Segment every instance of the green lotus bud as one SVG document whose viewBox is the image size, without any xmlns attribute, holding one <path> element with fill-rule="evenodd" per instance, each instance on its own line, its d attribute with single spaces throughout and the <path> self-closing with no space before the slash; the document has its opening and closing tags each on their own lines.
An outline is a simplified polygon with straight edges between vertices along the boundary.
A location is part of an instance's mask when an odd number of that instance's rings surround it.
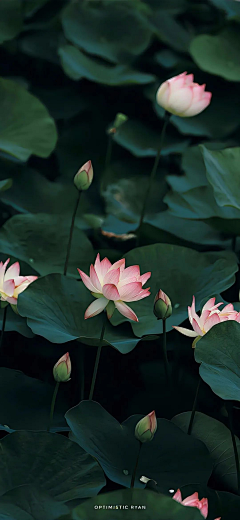
<svg viewBox="0 0 240 520">
<path fill-rule="evenodd" d="M 146 416 L 138 422 L 135 428 L 135 436 L 139 441 L 143 443 L 148 442 L 152 440 L 157 429 L 157 421 L 155 411 L 152 411 L 151 413 Z"/>
<path fill-rule="evenodd" d="M 80 168 L 74 178 L 74 183 L 75 185 L 79 191 L 83 191 L 87 190 L 90 186 L 92 182 L 93 178 L 93 169 L 91 161 L 89 160 Z"/>
<path fill-rule="evenodd" d="M 54 366 L 53 371 L 53 375 L 56 382 L 66 382 L 70 380 L 71 370 L 71 362 L 70 357 L 68 351 L 66 354 L 62 356 Z"/>
<path fill-rule="evenodd" d="M 160 319 L 164 320 L 168 318 L 172 315 L 172 307 L 170 298 L 160 289 L 157 294 L 154 301 L 154 313 L 157 318 Z"/>
</svg>

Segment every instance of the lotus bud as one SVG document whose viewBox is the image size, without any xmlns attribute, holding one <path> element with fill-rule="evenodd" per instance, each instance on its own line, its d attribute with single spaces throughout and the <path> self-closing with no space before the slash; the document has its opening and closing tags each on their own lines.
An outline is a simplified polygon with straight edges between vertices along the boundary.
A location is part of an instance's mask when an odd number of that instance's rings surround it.
<svg viewBox="0 0 240 520">
<path fill-rule="evenodd" d="M 206 84 L 200 85 L 195 82 L 193 74 L 188 74 L 185 72 L 162 83 L 159 88 L 156 95 L 156 100 L 158 104 L 171 114 L 173 114 L 182 117 L 192 117 L 202 112 L 210 104 L 212 93 L 205 91 Z"/>
<path fill-rule="evenodd" d="M 152 440 L 157 429 L 157 421 L 155 411 L 152 411 L 151 413 L 146 416 L 138 422 L 135 428 L 135 437 L 142 443 L 148 442 Z"/>
<path fill-rule="evenodd" d="M 108 134 L 115 134 L 118 129 L 128 120 L 128 118 L 125 114 L 121 113 L 118 113 L 116 116 L 112 126 L 108 129 Z"/>
<path fill-rule="evenodd" d="M 89 160 L 79 169 L 74 178 L 74 183 L 76 187 L 79 191 L 83 191 L 87 190 L 90 186 L 92 182 L 93 178 L 93 169 L 92 165 L 91 160 Z"/>
<path fill-rule="evenodd" d="M 165 320 L 168 318 L 172 315 L 172 307 L 170 298 L 160 289 L 156 295 L 154 302 L 154 313 L 158 320 L 159 319 Z"/>
<path fill-rule="evenodd" d="M 66 382 L 70 380 L 71 370 L 71 362 L 70 357 L 68 352 L 62 356 L 54 366 L 53 371 L 53 375 L 56 382 Z"/>
</svg>

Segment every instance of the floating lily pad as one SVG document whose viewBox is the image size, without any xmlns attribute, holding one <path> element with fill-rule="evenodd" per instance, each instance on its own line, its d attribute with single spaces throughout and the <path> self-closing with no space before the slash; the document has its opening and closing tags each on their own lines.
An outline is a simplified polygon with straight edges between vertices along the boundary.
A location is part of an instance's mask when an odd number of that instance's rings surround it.
<svg viewBox="0 0 240 520">
<path fill-rule="evenodd" d="M 68 513 L 68 507 L 64 504 L 54 499 L 41 489 L 31 485 L 21 485 L 5 493 L 0 498 L 0 508 L 1 520 L 47 520 L 57 520 L 61 516 Z"/>
<path fill-rule="evenodd" d="M 47 110 L 41 102 L 18 83 L 0 77 L 0 111 L 1 115 L 0 132 L 0 150 L 1 150 L 23 161 L 27 160 L 32 153 L 40 157 L 48 157 L 55 147 L 57 139 L 57 133 L 54 121 L 50 116 Z"/>
<path fill-rule="evenodd" d="M 232 492 L 237 492 L 237 481 L 236 466 L 234 454 L 231 434 L 228 428 L 223 424 L 215 419 L 200 412 L 196 412 L 194 419 L 191 435 L 200 440 L 205 444 L 208 449 L 214 465 L 212 476 L 216 485 L 221 486 L 225 489 Z M 183 431 L 187 433 L 191 416 L 191 412 L 185 412 L 173 417 L 172 422 L 182 429 Z M 240 457 L 240 441 L 236 436 L 236 443 Z"/>
<path fill-rule="evenodd" d="M 86 498 L 97 495 L 97 494 L 105 484 L 105 478 L 102 470 L 96 461 L 75 443 L 63 436 L 56 434 L 44 432 L 34 432 L 20 431 L 9 434 L 2 439 L 0 443 L 1 451 L 0 470 L 0 493 L 1 495 L 15 488 L 24 484 L 35 485 L 40 491 L 47 492 L 49 496 L 65 503 L 74 499 Z"/>
<path fill-rule="evenodd" d="M 214 194 L 217 204 L 222 207 L 232 207 L 240 210 L 240 189 L 239 174 L 240 152 L 240 148 L 229 148 L 219 151 L 211 151 L 202 145 L 203 156 L 206 168 L 207 177 L 214 190 Z"/>
<path fill-rule="evenodd" d="M 16 215 L 7 221 L 0 231 L 0 240 L 2 252 L 15 256 L 29 264 L 39 273 L 43 275 L 50 273 L 63 273 L 69 236 L 71 221 L 71 217 L 56 215 L 41 214 L 30 214 Z M 78 277 L 77 268 L 80 264 L 84 268 L 88 267 L 93 260 L 94 254 L 93 248 L 89 240 L 80 228 L 77 221 L 73 233 L 72 244 L 69 261 L 68 274 Z"/>
<path fill-rule="evenodd" d="M 104 64 L 95 58 L 88 56 L 72 45 L 65 45 L 60 47 L 58 51 L 63 68 L 66 74 L 73 80 L 79 80 L 86 77 L 88 80 L 112 86 L 130 84 L 145 84 L 153 82 L 155 80 L 155 76 L 145 73 L 139 72 L 130 68 L 129 66 L 125 65 L 109 66 L 111 65 Z"/>
<path fill-rule="evenodd" d="M 73 434 L 73 439 L 84 449 L 99 461 L 107 476 L 115 482 L 126 487 L 130 487 L 132 474 L 135 467 L 139 449 L 139 442 L 135 436 L 135 426 L 143 415 L 133 415 L 121 424 L 113 417 L 99 404 L 93 401 L 82 401 L 79 405 L 68 411 L 65 416 Z M 177 488 L 192 481 L 206 483 L 211 473 L 212 465 L 208 452 L 203 443 L 184 433 L 172 423 L 164 419 L 158 419 L 158 426 L 153 441 L 142 444 L 136 475 L 135 487 L 140 488 L 145 486 L 139 479 L 143 476 L 149 476 L 157 482 L 162 492 L 167 493 L 170 487 Z"/>
<path fill-rule="evenodd" d="M 198 363 L 201 363 L 200 370 L 200 374 L 203 380 L 212 388 L 213 392 L 223 399 L 228 400 L 236 400 L 240 401 L 240 354 L 239 350 L 240 334 L 240 323 L 233 321 L 225 321 L 211 328 L 206 335 L 197 343 L 195 351 L 195 358 Z"/>
</svg>

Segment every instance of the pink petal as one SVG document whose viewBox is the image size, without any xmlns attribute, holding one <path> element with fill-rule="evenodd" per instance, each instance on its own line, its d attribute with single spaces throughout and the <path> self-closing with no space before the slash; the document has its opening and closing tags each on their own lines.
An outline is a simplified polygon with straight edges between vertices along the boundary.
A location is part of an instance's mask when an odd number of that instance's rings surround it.
<svg viewBox="0 0 240 520">
<path fill-rule="evenodd" d="M 4 265 L 1 261 L 0 268 L 0 285 L 4 284 L 3 283 L 3 281 L 5 273 L 6 268 L 10 260 L 10 258 L 9 258 L 5 261 Z"/>
<path fill-rule="evenodd" d="M 204 329 L 206 333 L 207 332 L 215 325 L 221 322 L 221 320 L 218 314 L 213 314 L 213 315 L 209 317 L 206 321 L 204 325 Z"/>
<path fill-rule="evenodd" d="M 191 87 L 187 86 L 180 89 L 173 89 L 171 85 L 170 87 L 171 91 L 170 92 L 169 99 L 168 104 L 169 102 L 169 109 L 174 113 L 178 115 L 180 114 L 180 115 L 184 113 L 191 107 L 193 96 L 193 90 Z"/>
<path fill-rule="evenodd" d="M 139 321 L 136 315 L 132 309 L 123 302 L 121 301 L 116 301 L 115 304 L 116 307 L 121 314 L 131 320 L 137 322 Z"/>
<path fill-rule="evenodd" d="M 105 298 L 106 298 L 109 300 L 113 300 L 113 301 L 121 299 L 117 288 L 114 284 L 105 284 L 102 289 L 102 292 Z"/>
<path fill-rule="evenodd" d="M 120 272 L 122 272 L 124 270 L 125 266 L 125 259 L 120 259 L 120 260 L 116 262 L 111 266 L 110 270 L 116 269 L 120 268 Z"/>
<path fill-rule="evenodd" d="M 170 81 L 165 81 L 167 82 L 162 83 L 159 88 L 156 95 L 157 103 L 166 109 L 168 105 L 168 101 L 170 92 Z"/>
<path fill-rule="evenodd" d="M 192 325 L 192 326 L 194 330 L 197 334 L 197 335 L 201 335 L 203 334 L 202 330 L 199 325 L 197 321 L 196 322 L 195 318 L 193 318 Z"/>
<path fill-rule="evenodd" d="M 210 315 L 211 315 L 211 311 L 209 310 L 204 310 L 201 315 L 199 319 L 200 320 L 196 320 L 200 328 L 203 329 L 204 325 L 204 324 Z"/>
<path fill-rule="evenodd" d="M 179 332 L 187 336 L 192 337 L 196 337 L 199 335 L 196 332 L 182 327 L 174 326 L 172 327 L 177 330 Z M 201 334 L 202 336 L 202 333 Z"/>
<path fill-rule="evenodd" d="M 233 304 L 230 303 L 228 304 L 219 312 L 223 313 L 235 311 L 234 310 Z"/>
<path fill-rule="evenodd" d="M 211 310 L 214 306 L 216 298 L 214 297 L 213 297 L 209 299 L 205 304 L 202 309 L 202 312 L 206 310 Z"/>
<path fill-rule="evenodd" d="M 174 494 L 172 498 L 176 501 L 180 503 L 182 503 L 182 497 L 180 489 L 179 488 L 175 494 Z"/>
<path fill-rule="evenodd" d="M 1 296 L 0 300 L 3 301 L 7 302 L 13 305 L 17 305 L 17 298 L 5 296 Z"/>
<path fill-rule="evenodd" d="M 196 491 L 195 493 L 183 500 L 182 503 L 183 505 L 191 507 L 198 507 L 200 501 L 199 500 L 198 494 Z"/>
<path fill-rule="evenodd" d="M 14 297 L 16 297 L 21 293 L 34 281 L 39 277 L 32 276 L 30 277 L 29 275 L 25 281 L 16 287 L 15 288 L 14 293 Z"/>
<path fill-rule="evenodd" d="M 103 280 L 108 271 L 111 267 L 112 265 L 110 261 L 106 257 L 101 261 L 99 269 L 101 279 Z"/>
<path fill-rule="evenodd" d="M 86 310 L 84 315 L 84 319 L 87 319 L 95 316 L 102 312 L 107 305 L 108 304 L 108 300 L 102 297 L 101 297 L 92 302 Z"/>
<path fill-rule="evenodd" d="M 200 502 L 199 503 L 200 508 L 199 506 L 199 508 L 201 512 L 201 513 L 205 519 L 207 518 L 208 514 L 208 499 L 206 498 L 202 498 Z"/>
<path fill-rule="evenodd" d="M 132 298 L 135 298 L 142 290 L 142 286 L 141 282 L 134 282 L 125 285 L 119 288 L 120 299 L 128 302 L 133 301 Z"/>
<path fill-rule="evenodd" d="M 96 287 L 97 291 L 102 292 L 102 287 L 97 274 L 95 269 L 92 263 L 90 266 L 90 279 L 92 283 L 93 286 Z"/>
<path fill-rule="evenodd" d="M 15 285 L 14 280 L 12 279 L 10 280 L 4 281 L 2 286 L 3 288 L 3 292 L 8 296 L 12 297 L 14 293 Z"/>
<path fill-rule="evenodd" d="M 92 292 L 100 292 L 97 289 L 93 284 L 89 276 L 84 273 L 84 272 L 79 269 L 78 270 L 78 271 L 80 275 L 85 286 Z"/>
<path fill-rule="evenodd" d="M 125 280 L 128 278 L 136 277 L 136 280 L 140 275 L 140 269 L 138 265 L 134 265 L 127 268 L 122 271 L 121 276 L 121 281 Z"/>
<path fill-rule="evenodd" d="M 145 298 L 151 294 L 149 291 L 150 287 L 145 289 L 144 289 L 138 294 L 134 297 L 133 296 L 131 301 L 138 301 L 144 298 Z M 125 301 L 127 301 L 126 299 Z"/>
<path fill-rule="evenodd" d="M 203 98 L 199 101 L 195 103 L 192 103 L 190 107 L 183 113 L 184 117 L 191 117 L 197 115 L 207 108 L 207 107 L 210 103 L 212 95 L 210 92 L 209 93 L 205 93 L 205 97 Z"/>
<path fill-rule="evenodd" d="M 142 287 L 144 285 L 151 276 L 151 272 L 148 272 L 144 274 L 139 277 L 139 281 L 142 283 Z"/>
<path fill-rule="evenodd" d="M 16 262 L 10 266 L 7 270 L 4 278 L 5 280 L 6 281 L 12 279 L 14 279 L 19 276 L 20 271 L 20 267 L 19 262 Z"/>
<path fill-rule="evenodd" d="M 111 268 L 104 277 L 103 284 L 113 284 L 117 286 L 119 281 L 120 275 L 120 268 L 116 269 L 113 270 Z"/>
</svg>

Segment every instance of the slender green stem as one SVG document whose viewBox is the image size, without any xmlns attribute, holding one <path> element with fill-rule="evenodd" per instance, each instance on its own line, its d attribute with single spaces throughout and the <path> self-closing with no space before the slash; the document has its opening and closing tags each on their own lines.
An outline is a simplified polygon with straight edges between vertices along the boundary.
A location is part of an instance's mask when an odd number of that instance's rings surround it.
<svg viewBox="0 0 240 520">
<path fill-rule="evenodd" d="M 106 324 L 105 319 L 104 321 L 101 332 L 100 339 L 100 345 L 98 346 L 97 353 L 95 361 L 94 370 L 92 378 L 91 386 L 89 396 L 89 400 L 92 400 L 95 386 L 96 379 L 99 363 L 102 347 L 102 341 L 103 341 Z"/>
<path fill-rule="evenodd" d="M 53 394 L 51 405 L 50 412 L 49 420 L 49 424 L 47 430 L 47 432 L 50 432 L 51 426 L 52 424 L 54 411 L 56 399 L 60 383 L 58 381 L 55 386 L 55 388 Z"/>
<path fill-rule="evenodd" d="M 201 378 L 199 375 L 199 379 L 195 395 L 193 406 L 192 410 L 189 424 L 188 429 L 188 435 L 191 435 L 192 429 L 193 424 L 195 416 L 197 403 L 199 394 L 199 392 L 201 384 Z"/>
<path fill-rule="evenodd" d="M 4 335 L 6 322 L 7 312 L 7 306 L 8 308 L 7 304 L 4 308 L 3 314 L 3 318 L 1 334 L 0 341 L 0 352 L 2 348 Z"/>
<path fill-rule="evenodd" d="M 144 218 L 146 210 L 148 200 L 151 190 L 153 182 L 158 166 L 164 142 L 164 141 L 166 130 L 171 114 L 167 113 L 165 113 L 164 122 L 161 134 L 159 146 L 157 153 L 152 170 L 150 175 L 149 180 L 148 186 L 146 191 L 142 209 L 139 223 L 138 230 L 139 231 L 142 225 Z"/>
<path fill-rule="evenodd" d="M 105 163 L 102 176 L 101 183 L 101 189 L 103 190 L 105 187 L 105 181 L 108 173 L 108 169 L 111 162 L 112 153 L 113 143 L 112 135 L 111 132 L 108 136 L 107 148 L 106 152 Z"/>
<path fill-rule="evenodd" d="M 131 482 L 131 486 L 129 487 L 134 488 L 134 486 L 136 475 L 137 470 L 138 466 L 139 459 L 142 445 L 142 444 L 139 440 L 139 448 L 138 452 L 135 466 L 133 472 Z"/>
<path fill-rule="evenodd" d="M 84 392 L 85 382 L 84 365 L 84 345 L 81 345 L 80 352 L 80 379 L 81 383 L 80 390 L 80 397 L 81 401 L 84 400 Z"/>
<path fill-rule="evenodd" d="M 240 494 L 240 467 L 238 451 L 236 442 L 236 438 L 234 434 L 233 419 L 233 408 L 232 403 L 228 403 L 227 406 L 228 414 L 229 426 L 231 434 L 232 441 L 234 453 L 236 467 L 237 481 L 237 492 L 239 496 Z"/>
<path fill-rule="evenodd" d="M 82 191 L 78 191 L 78 194 L 74 209 L 72 217 L 71 225 L 70 230 L 68 243 L 66 256 L 64 268 L 64 274 L 66 277 L 68 265 L 71 248 L 72 239 L 74 227 L 75 220 L 78 207 L 79 204 Z"/>
<path fill-rule="evenodd" d="M 164 363 L 166 378 L 168 384 L 170 384 L 171 380 L 169 363 L 167 353 L 167 343 L 166 324 L 166 320 L 163 319 L 162 321 L 163 325 L 163 351 Z"/>
</svg>

